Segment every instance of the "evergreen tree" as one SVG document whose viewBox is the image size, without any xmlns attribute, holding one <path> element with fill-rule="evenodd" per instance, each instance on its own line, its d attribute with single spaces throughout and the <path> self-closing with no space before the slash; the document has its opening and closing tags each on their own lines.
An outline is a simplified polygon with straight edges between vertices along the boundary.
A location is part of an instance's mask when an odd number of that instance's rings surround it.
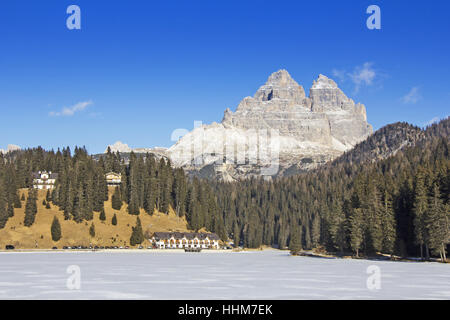
<svg viewBox="0 0 450 320">
<path fill-rule="evenodd" d="M 311 244 L 312 248 L 315 248 L 319 246 L 320 242 L 320 229 L 321 231 L 320 219 L 317 214 L 315 214 L 312 219 L 311 225 L 312 223 L 311 230 Z"/>
<path fill-rule="evenodd" d="M 349 220 L 350 238 L 350 245 L 352 249 L 355 253 L 357 258 L 358 256 L 359 258 L 359 253 L 364 237 L 363 222 L 363 218 L 362 214 L 361 209 L 358 208 L 353 210 Z"/>
<path fill-rule="evenodd" d="M 156 196 L 156 190 L 157 186 L 156 179 L 154 178 L 149 178 L 149 180 L 147 186 L 147 190 L 145 202 L 145 210 L 149 215 L 153 215 L 155 207 Z"/>
<path fill-rule="evenodd" d="M 117 224 L 117 218 L 116 214 L 114 214 L 112 220 L 112 225 L 116 226 Z"/>
<path fill-rule="evenodd" d="M 116 187 L 114 193 L 111 198 L 112 206 L 113 209 L 118 211 L 120 210 L 122 206 L 122 202 L 121 195 L 119 187 Z"/>
<path fill-rule="evenodd" d="M 136 225 L 135 227 L 132 227 L 132 233 L 130 239 L 130 244 L 133 246 L 140 244 L 144 241 L 144 237 L 140 219 L 137 216 Z"/>
<path fill-rule="evenodd" d="M 382 226 L 381 222 L 382 212 L 382 206 L 381 197 L 377 187 L 374 182 L 370 189 L 368 196 L 367 194 L 368 202 L 364 201 L 363 210 L 366 219 L 365 224 L 365 228 L 366 232 L 365 241 L 366 248 L 369 252 L 376 253 L 381 251 L 382 247 Z"/>
<path fill-rule="evenodd" d="M 59 221 L 55 215 L 51 226 L 51 232 L 52 240 L 56 242 L 60 240 L 62 235 L 61 228 Z"/>
<path fill-rule="evenodd" d="M 33 189 L 29 189 L 27 201 L 26 200 L 25 212 L 24 225 L 28 227 L 29 227 L 34 224 L 36 213 L 37 215 L 37 198 L 36 191 Z"/>
<path fill-rule="evenodd" d="M 96 234 L 95 227 L 94 223 L 92 223 L 89 229 L 89 233 L 91 237 L 95 237 Z"/>
<path fill-rule="evenodd" d="M 301 243 L 301 234 L 299 226 L 294 226 L 292 229 L 290 234 L 289 249 L 292 255 L 298 255 L 302 248 Z"/>
<path fill-rule="evenodd" d="M 443 205 L 439 188 L 437 182 L 433 186 L 432 194 L 429 205 L 429 214 L 428 218 L 426 222 L 426 226 L 428 230 L 429 238 L 429 247 L 435 254 L 439 254 L 441 258 L 442 262 L 446 261 L 446 246 L 450 241 L 450 213 L 448 205 L 447 206 Z"/>
<path fill-rule="evenodd" d="M 99 218 L 101 221 L 105 221 L 106 220 L 106 216 L 104 208 L 102 208 L 100 212 Z"/>
<path fill-rule="evenodd" d="M 383 205 L 381 221 L 382 237 L 382 247 L 383 251 L 392 255 L 394 252 L 394 248 L 396 240 L 396 227 L 395 214 L 392 205 L 392 201 L 390 196 L 386 190 L 383 199 Z"/>
<path fill-rule="evenodd" d="M 22 206 L 20 198 L 17 192 L 15 192 L 14 195 L 14 208 L 21 208 Z"/>
<path fill-rule="evenodd" d="M 4 228 L 8 220 L 9 216 L 7 210 L 7 203 L 3 185 L 2 181 L 0 179 L 0 229 Z M 2 160 L 1 157 L 0 160 Z"/>
<path fill-rule="evenodd" d="M 341 203 L 339 201 L 335 201 L 333 205 L 332 212 L 332 216 L 330 226 L 330 232 L 333 242 L 334 246 L 342 253 L 346 246 L 346 220 L 344 212 L 343 212 Z"/>
<path fill-rule="evenodd" d="M 427 189 L 425 185 L 425 173 L 424 168 L 420 167 L 417 172 L 415 179 L 415 189 L 413 209 L 414 211 L 414 224 L 415 242 L 419 245 L 420 249 L 420 254 L 422 260 L 423 258 L 423 248 L 427 240 L 427 232 L 425 222 L 428 210 L 428 202 Z"/>
</svg>

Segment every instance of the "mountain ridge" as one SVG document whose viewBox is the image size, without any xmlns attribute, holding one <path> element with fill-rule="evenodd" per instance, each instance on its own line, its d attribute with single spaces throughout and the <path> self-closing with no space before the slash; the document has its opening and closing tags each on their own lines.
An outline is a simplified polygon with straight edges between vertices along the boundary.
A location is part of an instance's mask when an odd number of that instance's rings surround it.
<svg viewBox="0 0 450 320">
<path fill-rule="evenodd" d="M 296 165 L 299 170 L 310 170 L 333 159 L 363 140 L 373 132 L 372 126 L 367 121 L 365 106 L 350 99 L 341 91 L 333 80 L 321 75 L 315 80 L 307 97 L 304 88 L 295 81 L 286 70 L 282 69 L 271 74 L 265 84 L 259 88 L 253 97 L 244 97 L 233 113 L 229 108 L 226 109 L 221 123 L 214 123 L 197 128 L 185 135 L 166 152 L 176 166 L 182 167 L 193 175 L 207 168 L 208 174 L 226 181 L 238 180 L 244 177 L 261 175 L 272 176 L 283 175 L 286 169 Z M 266 167 L 272 167 L 275 160 L 278 171 L 268 170 L 269 174 L 262 173 Z M 252 152 L 259 153 L 255 156 Z M 262 154 L 264 150 L 268 154 Z"/>
</svg>

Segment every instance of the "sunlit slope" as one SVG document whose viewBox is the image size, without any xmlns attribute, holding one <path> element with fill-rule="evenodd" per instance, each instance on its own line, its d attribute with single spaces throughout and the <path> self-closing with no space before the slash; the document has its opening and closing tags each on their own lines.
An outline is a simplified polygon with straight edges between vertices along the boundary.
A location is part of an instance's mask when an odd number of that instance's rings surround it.
<svg viewBox="0 0 450 320">
<path fill-rule="evenodd" d="M 24 221 L 25 201 L 22 201 L 22 208 L 15 209 L 14 217 L 10 217 L 4 229 L 0 229 L 0 250 L 5 249 L 5 245 L 10 244 L 14 245 L 16 249 L 24 248 L 29 249 L 35 248 L 42 249 L 46 249 L 54 247 L 73 246 L 77 245 L 86 246 L 92 245 L 107 246 L 124 246 L 129 245 L 130 236 L 132 231 L 132 227 L 136 225 L 136 216 L 127 213 L 127 207 L 124 203 L 120 211 L 112 209 L 110 200 L 105 202 L 106 221 L 99 220 L 99 213 L 94 212 L 94 220 L 77 223 L 71 220 L 65 221 L 62 211 L 59 211 L 58 207 L 52 205 L 50 209 L 46 209 L 42 202 L 45 199 L 46 191 L 40 190 L 38 193 L 38 202 L 37 200 L 38 211 L 34 224 L 30 227 L 24 227 Z M 157 231 L 188 231 L 186 219 L 177 217 L 175 213 L 171 210 L 168 215 L 157 211 L 151 216 L 142 210 L 139 216 L 141 220 L 144 233 L 151 233 Z M 62 233 L 62 238 L 57 242 L 52 241 L 51 234 L 51 226 L 54 216 L 58 218 L 61 225 Z M 95 236 L 91 237 L 88 230 L 93 222 L 95 229 Z M 118 222 L 116 226 L 112 225 L 112 218 L 115 212 Z M 27 197 L 27 189 L 20 189 L 20 197 L 24 192 Z M 146 246 L 150 244 L 146 241 L 142 244 Z M 111 188 L 110 193 L 110 199 L 113 191 Z"/>
</svg>

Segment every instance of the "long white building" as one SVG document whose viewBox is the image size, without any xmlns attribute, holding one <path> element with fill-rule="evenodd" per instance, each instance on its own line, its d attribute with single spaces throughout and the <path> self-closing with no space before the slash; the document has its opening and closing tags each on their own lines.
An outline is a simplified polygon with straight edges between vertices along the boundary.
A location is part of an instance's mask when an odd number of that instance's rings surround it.
<svg viewBox="0 0 450 320">
<path fill-rule="evenodd" d="M 184 249 L 188 248 L 203 249 L 219 249 L 219 238 L 216 234 L 212 233 L 192 233 L 170 232 L 155 232 L 150 240 L 154 247 L 161 249 Z"/>
<path fill-rule="evenodd" d="M 33 188 L 38 189 L 45 189 L 43 190 L 53 189 L 55 185 L 56 179 L 58 178 L 58 174 L 56 173 L 49 172 L 45 171 L 38 171 L 40 172 L 36 172 L 32 173 L 33 181 Z"/>
</svg>

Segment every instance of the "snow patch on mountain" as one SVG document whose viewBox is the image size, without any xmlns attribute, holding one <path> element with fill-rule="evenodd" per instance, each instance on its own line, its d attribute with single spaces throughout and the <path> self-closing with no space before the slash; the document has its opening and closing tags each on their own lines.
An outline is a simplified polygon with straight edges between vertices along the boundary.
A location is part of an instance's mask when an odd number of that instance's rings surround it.
<svg viewBox="0 0 450 320">
<path fill-rule="evenodd" d="M 271 75 L 265 84 L 259 88 L 253 97 L 245 97 L 234 112 L 227 108 L 221 123 L 215 123 L 197 128 L 184 136 L 167 151 L 174 164 L 183 167 L 190 172 L 201 171 L 206 167 L 214 166 L 214 172 L 226 180 L 230 177 L 237 179 L 250 176 L 264 166 L 264 157 L 277 160 L 278 170 L 275 175 L 282 175 L 286 173 L 311 169 L 336 157 L 353 147 L 357 143 L 363 140 L 372 133 L 372 126 L 367 123 L 365 105 L 356 104 L 341 91 L 333 80 L 321 74 L 314 82 L 307 98 L 304 88 L 295 81 L 286 70 L 279 70 Z"/>
</svg>

